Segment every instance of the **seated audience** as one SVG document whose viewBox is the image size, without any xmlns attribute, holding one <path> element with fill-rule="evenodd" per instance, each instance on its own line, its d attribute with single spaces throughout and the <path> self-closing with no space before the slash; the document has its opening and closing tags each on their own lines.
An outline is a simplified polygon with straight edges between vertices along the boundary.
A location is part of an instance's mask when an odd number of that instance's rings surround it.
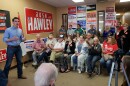
<svg viewBox="0 0 130 86">
<path fill-rule="evenodd" d="M 87 66 L 87 71 L 89 75 L 90 76 L 91 76 L 94 69 L 95 65 L 98 60 L 100 60 L 101 56 L 102 50 L 99 40 L 96 36 L 93 40 L 94 40 L 93 46 L 92 44 L 91 47 L 90 46 L 88 50 L 89 52 L 87 60 L 87 64 L 88 68 Z"/>
<path fill-rule="evenodd" d="M 57 40 L 54 38 L 53 33 L 50 33 L 47 40 L 46 44 L 47 48 L 46 53 L 47 51 L 48 56 L 50 56 L 52 50 L 53 50 L 55 43 L 56 45 Z"/>
<path fill-rule="evenodd" d="M 79 41 L 80 37 L 80 35 L 77 31 L 76 36 L 75 34 L 73 40 L 75 43 Z"/>
<path fill-rule="evenodd" d="M 67 31 L 67 37 L 69 35 L 73 36 L 74 35 L 74 31 L 76 30 L 72 29 L 72 25 L 69 25 L 69 27 Z"/>
<path fill-rule="evenodd" d="M 64 39 L 64 35 L 60 35 L 58 40 L 59 41 L 55 43 L 57 44 L 55 44 L 50 56 L 50 62 L 54 63 L 52 62 L 54 62 L 56 58 L 60 58 L 63 54 L 64 49 L 65 45 Z"/>
<path fill-rule="evenodd" d="M 114 56 L 114 52 L 118 50 L 117 42 L 116 41 L 114 37 L 110 36 L 107 38 L 108 39 L 104 41 L 103 44 L 102 53 L 103 51 L 103 56 L 100 61 L 100 64 L 105 68 L 107 68 L 108 75 L 110 72 L 111 68 Z"/>
<path fill-rule="evenodd" d="M 35 73 L 34 78 L 34 80 L 35 86 L 55 86 L 55 82 L 58 75 L 58 71 L 56 67 L 54 67 L 56 66 L 51 63 L 42 63 L 39 67 Z"/>
<path fill-rule="evenodd" d="M 74 53 L 71 57 L 71 65 L 73 68 L 74 70 L 77 65 L 78 74 L 79 73 L 81 73 L 84 69 L 84 63 L 87 58 L 86 59 L 87 55 L 87 48 L 88 46 L 86 42 L 85 41 L 84 37 L 82 36 L 80 36 L 80 40 L 76 43 L 75 55 Z"/>
<path fill-rule="evenodd" d="M 125 71 L 128 78 L 129 83 L 130 81 L 130 56 L 123 56 L 122 63 L 123 61 Z M 124 78 L 123 82 L 121 86 L 128 86 L 128 84 L 126 80 L 125 75 Z"/>
<path fill-rule="evenodd" d="M 38 64 L 41 60 L 43 57 L 47 63 L 48 61 L 48 59 L 46 55 L 46 50 L 45 52 L 46 48 L 46 43 L 45 45 L 44 41 L 41 40 L 40 35 L 41 34 L 37 34 L 36 36 L 36 40 L 33 44 L 32 46 L 34 50 L 32 54 L 33 60 L 33 61 L 32 65 L 37 66 L 35 65 L 39 65 Z M 37 57 L 38 55 L 38 59 Z"/>
<path fill-rule="evenodd" d="M 69 72 L 70 70 L 71 65 L 70 67 L 71 59 L 72 54 L 76 53 L 75 52 L 75 41 L 74 43 L 73 38 L 69 36 L 67 40 L 66 41 L 64 50 L 64 54 L 61 58 L 61 72 Z"/>
</svg>

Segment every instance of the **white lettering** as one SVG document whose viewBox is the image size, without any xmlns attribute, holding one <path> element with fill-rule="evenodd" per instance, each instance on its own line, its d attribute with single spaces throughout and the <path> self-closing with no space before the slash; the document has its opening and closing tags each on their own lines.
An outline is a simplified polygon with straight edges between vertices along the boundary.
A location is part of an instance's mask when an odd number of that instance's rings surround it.
<svg viewBox="0 0 130 86">
<path fill-rule="evenodd" d="M 38 30 L 37 22 L 37 18 L 34 18 L 34 29 L 32 30 Z"/>
<path fill-rule="evenodd" d="M 33 28 L 32 17 L 28 17 L 28 23 L 27 21 L 28 25 L 28 30 L 30 30 L 28 31 L 33 30 Z"/>
<path fill-rule="evenodd" d="M 49 29 L 49 19 L 46 19 L 46 25 L 48 31 Z"/>
<path fill-rule="evenodd" d="M 42 30 L 50 30 L 51 29 L 52 31 L 53 25 L 52 26 L 53 22 L 52 19 L 36 18 L 35 16 L 35 18 L 31 17 L 28 17 L 28 31 Z"/>
<path fill-rule="evenodd" d="M 51 18 L 49 22 L 50 28 L 52 31 L 52 20 Z"/>
<path fill-rule="evenodd" d="M 44 30 L 47 30 L 46 20 L 45 18 L 43 23 L 44 27 Z"/>
<path fill-rule="evenodd" d="M 43 28 L 43 19 L 39 18 L 39 20 L 37 17 L 38 26 L 39 30 L 42 30 Z"/>
</svg>

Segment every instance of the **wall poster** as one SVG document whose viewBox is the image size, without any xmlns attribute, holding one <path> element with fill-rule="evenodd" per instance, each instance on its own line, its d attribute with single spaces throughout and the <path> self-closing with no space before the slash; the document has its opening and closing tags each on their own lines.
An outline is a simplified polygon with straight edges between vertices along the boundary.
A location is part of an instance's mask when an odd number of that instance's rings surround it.
<svg viewBox="0 0 130 86">
<path fill-rule="evenodd" d="M 5 10 L 0 10 L 0 32 L 4 32 L 6 28 L 10 27 L 11 26 L 10 21 L 10 12 Z"/>
<path fill-rule="evenodd" d="M 25 17 L 26 21 L 26 28 L 27 34 L 37 33 L 46 32 L 52 32 L 53 30 L 53 18 L 52 13 L 45 12 L 43 11 L 36 10 L 28 8 L 25 8 L 25 12 L 26 18 Z"/>
</svg>

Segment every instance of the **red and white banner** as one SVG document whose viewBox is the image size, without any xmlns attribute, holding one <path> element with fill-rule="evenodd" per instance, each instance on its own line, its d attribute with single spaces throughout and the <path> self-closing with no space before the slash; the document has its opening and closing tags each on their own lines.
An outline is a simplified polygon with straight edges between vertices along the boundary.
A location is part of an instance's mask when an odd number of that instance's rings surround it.
<svg viewBox="0 0 130 86">
<path fill-rule="evenodd" d="M 6 61 L 7 57 L 6 59 L 6 49 L 0 49 L 0 63 L 4 61 Z"/>
<path fill-rule="evenodd" d="M 90 29 L 90 25 L 94 25 L 95 29 L 97 25 L 97 24 L 96 11 L 87 11 L 87 27 L 86 25 L 87 29 L 85 30 L 89 30 Z"/>
<path fill-rule="evenodd" d="M 117 20 L 106 20 L 105 23 L 106 26 L 117 26 Z"/>
<path fill-rule="evenodd" d="M 68 7 L 68 14 L 76 14 L 76 6 L 72 7 Z"/>
<path fill-rule="evenodd" d="M 53 21 L 52 14 L 50 13 L 45 12 L 41 11 L 28 8 L 25 8 L 26 22 L 26 26 L 27 34 L 37 33 L 46 32 L 52 32 L 53 30 Z"/>
<path fill-rule="evenodd" d="M 113 7 L 106 7 L 106 12 L 115 12 L 115 8 Z"/>
<path fill-rule="evenodd" d="M 116 22 L 116 17 L 115 8 L 113 7 L 108 7 L 106 8 L 105 17 L 105 26 L 116 26 L 117 20 Z"/>
</svg>

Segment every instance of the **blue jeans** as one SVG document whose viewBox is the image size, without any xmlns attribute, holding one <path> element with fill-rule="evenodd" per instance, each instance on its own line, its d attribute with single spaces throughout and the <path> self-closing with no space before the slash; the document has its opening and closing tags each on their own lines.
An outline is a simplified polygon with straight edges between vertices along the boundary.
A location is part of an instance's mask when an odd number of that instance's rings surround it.
<svg viewBox="0 0 130 86">
<path fill-rule="evenodd" d="M 87 66 L 87 71 L 90 73 L 92 73 L 95 67 L 96 62 L 99 60 L 100 60 L 101 56 L 89 55 L 87 59 L 87 64 L 88 68 Z"/>
<path fill-rule="evenodd" d="M 75 56 L 73 58 L 73 64 L 77 66 L 77 58 L 79 57 Z"/>
<path fill-rule="evenodd" d="M 20 46 L 16 47 L 12 47 L 8 46 L 7 49 L 7 58 L 6 63 L 4 69 L 5 76 L 8 78 L 8 76 L 11 64 L 14 56 L 16 57 L 17 65 L 17 69 L 18 77 L 21 77 L 23 73 L 22 68 L 22 51 Z"/>
<path fill-rule="evenodd" d="M 108 59 L 106 62 L 103 57 L 102 59 L 101 57 L 100 64 L 105 68 L 107 68 L 107 72 L 110 73 L 113 60 L 114 59 Z"/>
<path fill-rule="evenodd" d="M 8 80 L 5 76 L 5 75 L 1 69 L 0 72 L 0 86 L 7 86 Z"/>
<path fill-rule="evenodd" d="M 44 58 L 45 62 L 49 62 L 49 58 L 48 57 L 47 52 L 43 52 L 38 58 L 37 63 L 40 63 Z"/>
</svg>

